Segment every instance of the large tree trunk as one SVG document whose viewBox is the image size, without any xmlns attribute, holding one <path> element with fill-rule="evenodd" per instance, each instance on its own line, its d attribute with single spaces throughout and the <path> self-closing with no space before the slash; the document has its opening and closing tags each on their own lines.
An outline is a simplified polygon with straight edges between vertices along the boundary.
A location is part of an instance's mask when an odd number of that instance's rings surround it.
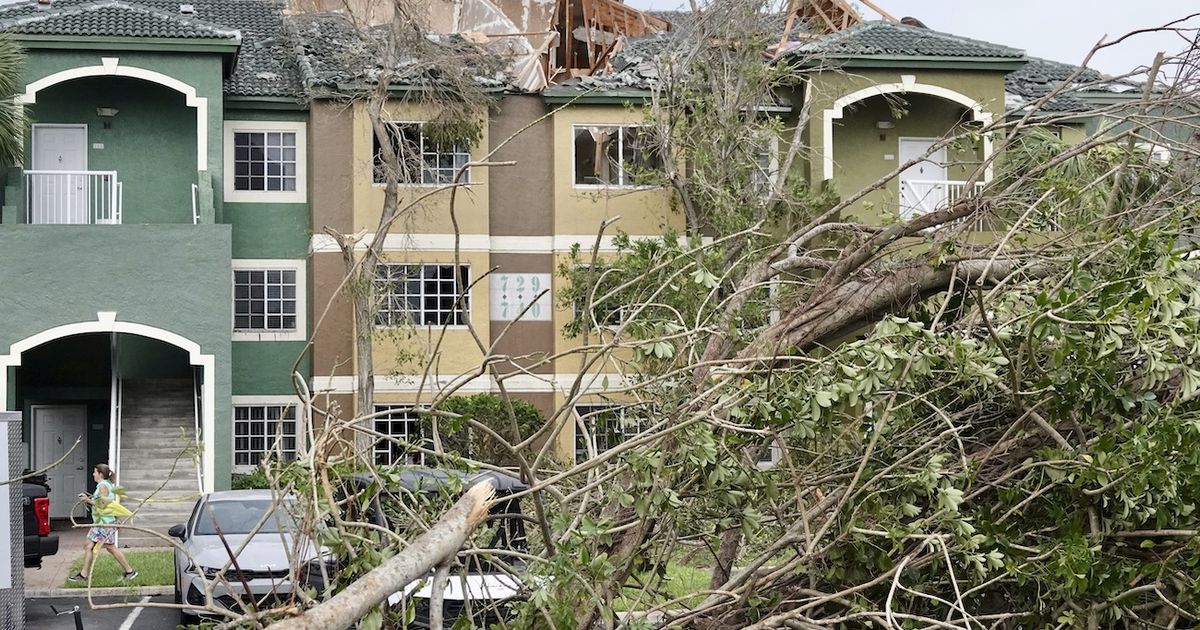
<svg viewBox="0 0 1200 630">
<path fill-rule="evenodd" d="M 487 515 L 494 496 L 494 488 L 489 480 L 472 487 L 430 530 L 418 538 L 402 551 L 348 586 L 332 598 L 297 617 L 286 620 L 272 626 L 281 630 L 342 630 L 362 619 L 371 609 L 379 605 L 390 595 L 400 590 L 406 585 L 428 574 L 430 570 L 452 558 L 463 545 L 468 536 Z"/>
</svg>

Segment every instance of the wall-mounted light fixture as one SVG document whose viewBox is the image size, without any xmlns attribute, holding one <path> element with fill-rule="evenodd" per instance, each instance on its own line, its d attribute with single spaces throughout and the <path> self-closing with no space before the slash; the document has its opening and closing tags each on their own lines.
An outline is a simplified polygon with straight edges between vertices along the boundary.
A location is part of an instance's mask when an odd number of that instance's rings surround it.
<svg viewBox="0 0 1200 630">
<path fill-rule="evenodd" d="M 97 116 L 102 119 L 103 124 L 103 128 L 107 129 L 111 128 L 112 119 L 120 112 L 117 108 L 109 107 L 97 107 L 96 112 Z"/>
<path fill-rule="evenodd" d="M 895 122 L 888 120 L 884 120 L 882 121 L 878 121 L 874 124 L 876 128 L 882 130 L 895 129 Z"/>
</svg>

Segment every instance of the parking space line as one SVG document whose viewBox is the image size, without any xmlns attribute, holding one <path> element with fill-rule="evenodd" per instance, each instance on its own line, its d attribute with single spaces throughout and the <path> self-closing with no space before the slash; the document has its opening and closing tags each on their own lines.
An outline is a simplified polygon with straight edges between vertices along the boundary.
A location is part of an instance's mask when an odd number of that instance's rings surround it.
<svg viewBox="0 0 1200 630">
<path fill-rule="evenodd" d="M 138 606 L 131 611 L 119 628 L 119 630 L 132 630 L 134 622 L 144 608 L 143 606 Z M 148 602 L 151 598 L 150 596 L 146 596 L 141 599 L 139 603 L 144 604 Z"/>
</svg>

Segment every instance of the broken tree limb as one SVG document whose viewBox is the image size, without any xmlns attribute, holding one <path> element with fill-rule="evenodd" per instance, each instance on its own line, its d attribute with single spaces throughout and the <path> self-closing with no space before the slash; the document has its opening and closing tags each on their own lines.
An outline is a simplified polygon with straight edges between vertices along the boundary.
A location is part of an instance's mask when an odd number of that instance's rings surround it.
<svg viewBox="0 0 1200 630">
<path fill-rule="evenodd" d="M 277 630 L 341 630 L 349 627 L 362 618 L 372 609 L 408 584 L 427 575 L 432 568 L 447 561 L 457 553 L 473 530 L 486 516 L 494 498 L 494 487 L 489 480 L 471 487 L 440 520 L 402 551 L 351 584 L 335 596 L 300 615 L 273 625 Z"/>
</svg>

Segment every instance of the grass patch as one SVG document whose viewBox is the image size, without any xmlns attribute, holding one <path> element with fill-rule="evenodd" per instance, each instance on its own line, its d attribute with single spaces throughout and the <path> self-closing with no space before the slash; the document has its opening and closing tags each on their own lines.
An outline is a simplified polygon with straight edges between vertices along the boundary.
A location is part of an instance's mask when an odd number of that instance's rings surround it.
<svg viewBox="0 0 1200 630">
<path fill-rule="evenodd" d="M 676 562 L 669 562 L 667 569 L 667 575 L 657 589 L 661 594 L 655 595 L 653 591 L 643 594 L 640 589 L 625 589 L 624 593 L 613 602 L 614 609 L 620 611 L 628 611 L 645 609 L 689 594 L 708 589 L 711 578 L 711 570 L 707 568 L 695 568 Z M 673 607 L 681 608 L 697 604 L 703 600 L 704 595 L 697 595 L 674 604 Z"/>
<path fill-rule="evenodd" d="M 110 553 L 100 549 L 93 566 L 92 587 L 174 585 L 174 563 L 172 550 L 136 551 L 122 550 L 126 558 L 133 568 L 139 572 L 138 577 L 130 581 L 122 581 L 123 572 Z M 83 560 L 81 556 L 73 562 L 70 569 L 70 575 L 74 575 L 80 571 Z M 87 588 L 87 581 L 77 582 L 65 581 L 65 588 Z"/>
</svg>

